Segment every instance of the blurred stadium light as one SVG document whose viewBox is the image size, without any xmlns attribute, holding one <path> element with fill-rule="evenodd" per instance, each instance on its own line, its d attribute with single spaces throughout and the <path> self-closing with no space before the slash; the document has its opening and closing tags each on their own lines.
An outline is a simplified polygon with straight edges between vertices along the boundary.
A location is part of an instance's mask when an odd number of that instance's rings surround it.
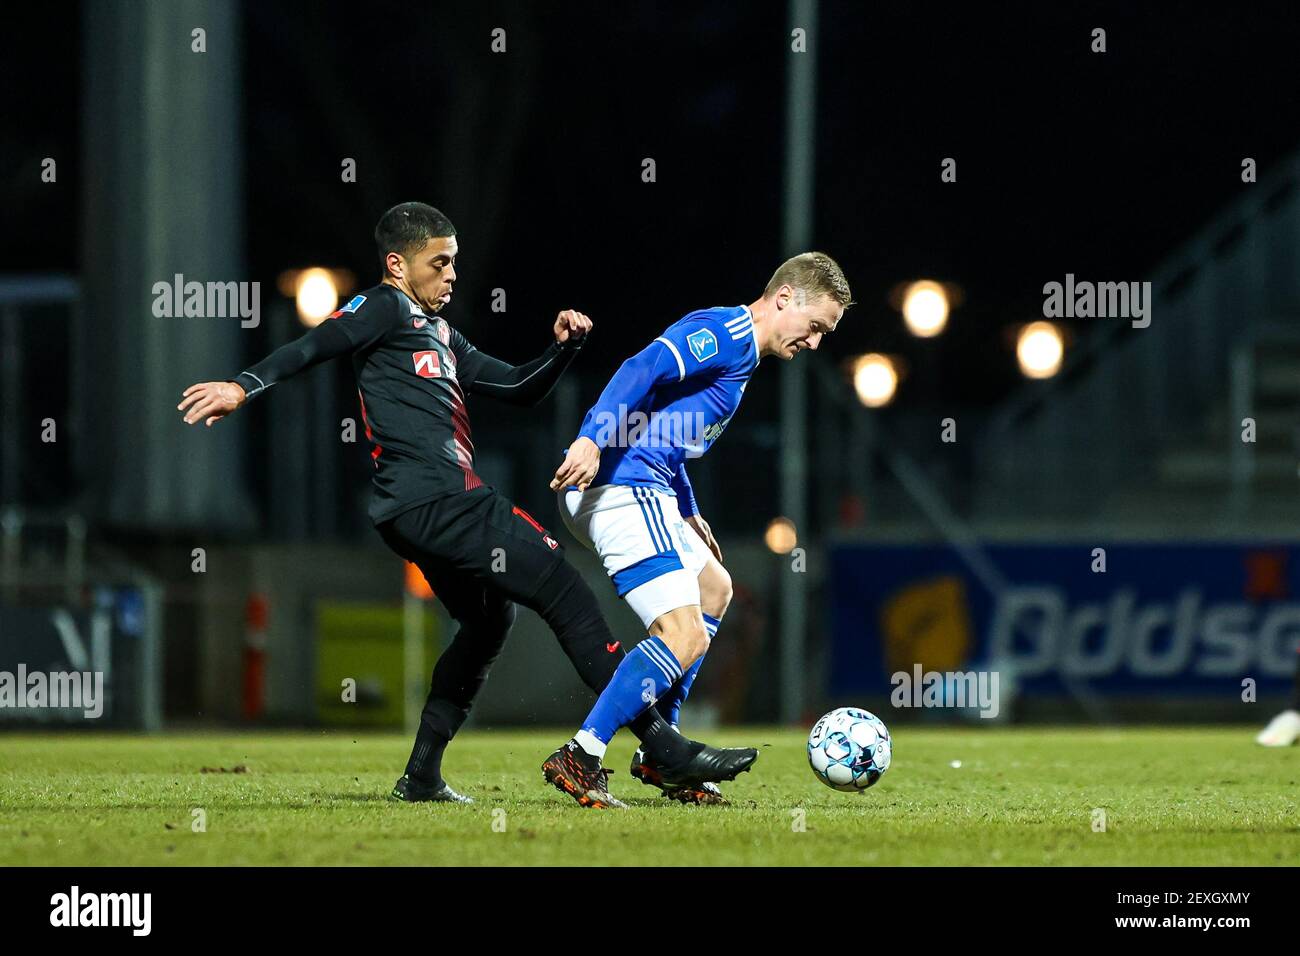
<svg viewBox="0 0 1300 956">
<path fill-rule="evenodd" d="M 1060 329 L 1051 322 L 1037 321 L 1024 325 L 1018 335 L 1016 345 L 1017 358 L 1022 373 L 1028 378 L 1045 379 L 1054 376 L 1060 369 L 1064 354 L 1064 343 Z"/>
<path fill-rule="evenodd" d="M 902 310 L 907 327 L 913 335 L 926 338 L 937 336 L 942 333 L 947 324 L 950 307 L 948 293 L 943 285 L 932 280 L 920 280 L 910 284 L 904 294 L 903 299 Z"/>
<path fill-rule="evenodd" d="M 295 299 L 298 317 L 304 326 L 312 327 L 320 324 L 338 307 L 339 292 L 332 273 L 324 268 L 314 267 L 301 271 L 296 284 Z"/>
<path fill-rule="evenodd" d="M 852 376 L 853 386 L 859 401 L 868 408 L 879 408 L 890 404 L 895 396 L 899 378 L 897 366 L 892 358 L 878 353 L 869 353 L 854 360 L 852 367 Z"/>
<path fill-rule="evenodd" d="M 789 554 L 798 544 L 796 526 L 786 517 L 776 517 L 770 521 L 764 535 L 764 543 L 771 552 L 778 554 Z"/>
</svg>

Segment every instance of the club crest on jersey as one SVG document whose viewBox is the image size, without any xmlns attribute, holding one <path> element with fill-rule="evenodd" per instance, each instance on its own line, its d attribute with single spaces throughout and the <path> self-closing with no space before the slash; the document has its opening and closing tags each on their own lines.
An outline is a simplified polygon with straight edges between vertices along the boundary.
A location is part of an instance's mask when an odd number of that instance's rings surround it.
<svg viewBox="0 0 1300 956">
<path fill-rule="evenodd" d="M 442 377 L 438 352 L 431 350 L 426 350 L 413 353 L 415 371 L 418 376 L 426 378 L 435 378 Z"/>
<path fill-rule="evenodd" d="M 687 336 L 687 343 L 690 351 L 697 362 L 702 362 L 718 354 L 718 342 L 713 332 L 708 329 L 702 329 Z"/>
<path fill-rule="evenodd" d="M 346 313 L 355 313 L 358 308 L 366 301 L 366 295 L 358 294 L 337 310 L 331 314 L 330 318 L 336 318 Z"/>
<path fill-rule="evenodd" d="M 444 320 L 438 319 L 435 329 L 435 333 L 444 346 L 449 346 L 450 331 L 448 323 Z"/>
</svg>

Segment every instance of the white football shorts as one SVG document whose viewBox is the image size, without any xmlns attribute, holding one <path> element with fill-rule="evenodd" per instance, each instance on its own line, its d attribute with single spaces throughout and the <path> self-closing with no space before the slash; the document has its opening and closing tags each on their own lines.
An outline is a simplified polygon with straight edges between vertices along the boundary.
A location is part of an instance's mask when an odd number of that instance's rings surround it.
<svg viewBox="0 0 1300 956">
<path fill-rule="evenodd" d="M 579 491 L 573 488 L 559 492 L 560 515 L 573 536 L 600 556 L 619 596 L 625 599 L 647 629 L 658 616 L 677 608 L 700 604 L 698 575 L 707 562 L 708 550 L 702 539 L 681 517 L 675 496 L 654 488 L 610 484 Z"/>
</svg>

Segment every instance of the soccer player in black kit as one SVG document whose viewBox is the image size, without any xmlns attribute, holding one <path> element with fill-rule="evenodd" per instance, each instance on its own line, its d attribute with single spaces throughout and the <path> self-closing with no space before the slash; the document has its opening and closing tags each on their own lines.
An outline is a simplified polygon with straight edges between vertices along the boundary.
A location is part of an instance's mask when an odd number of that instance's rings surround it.
<svg viewBox="0 0 1300 956">
<path fill-rule="evenodd" d="M 576 355 L 593 323 L 572 309 L 560 312 L 553 326 L 554 342 L 535 360 L 515 367 L 478 351 L 438 314 L 452 297 L 458 243 L 450 220 L 431 206 L 410 201 L 388 210 L 374 230 L 383 272 L 381 283 L 355 296 L 326 321 L 228 381 L 200 383 L 186 389 L 179 407 L 187 424 L 212 424 L 296 373 L 345 353 L 351 356 L 374 467 L 370 516 L 383 540 L 401 557 L 417 565 L 460 629 L 437 661 L 410 760 L 392 795 L 405 801 L 473 802 L 447 785 L 440 772 L 444 750 L 463 722 L 510 630 L 518 602 L 546 620 L 586 685 L 599 694 L 627 652 L 612 635 L 587 584 L 563 556 L 560 543 L 524 511 L 483 483 L 475 473 L 466 395 L 484 395 L 522 406 L 542 401 Z M 757 758 L 754 749 L 716 749 L 682 737 L 652 706 L 632 727 L 646 753 L 662 770 L 664 793 L 687 802 L 711 802 L 707 783 L 731 779 Z M 585 774 L 575 766 L 570 793 L 584 806 L 622 806 L 608 791 L 606 770 Z M 504 570 L 493 571 L 495 549 L 505 549 Z"/>
</svg>

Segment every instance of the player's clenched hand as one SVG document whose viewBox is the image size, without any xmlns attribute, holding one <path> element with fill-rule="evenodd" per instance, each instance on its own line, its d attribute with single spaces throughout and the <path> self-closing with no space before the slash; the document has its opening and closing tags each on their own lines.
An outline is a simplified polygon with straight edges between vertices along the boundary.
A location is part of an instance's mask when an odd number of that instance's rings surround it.
<svg viewBox="0 0 1300 956">
<path fill-rule="evenodd" d="M 239 408 L 246 400 L 245 390 L 236 383 L 227 381 L 201 383 L 190 386 L 184 391 L 182 401 L 176 408 L 185 412 L 184 421 L 188 424 L 194 424 L 203 419 L 207 427 Z"/>
<path fill-rule="evenodd" d="M 708 524 L 699 514 L 686 517 L 686 522 L 694 529 L 720 563 L 722 560 L 722 554 L 719 545 L 714 537 Z"/>
<path fill-rule="evenodd" d="M 554 327 L 555 340 L 559 343 L 563 343 L 571 339 L 581 339 L 592 329 L 593 323 L 585 314 L 572 310 L 563 310 L 558 315 Z"/>
<path fill-rule="evenodd" d="M 600 457 L 600 449 L 592 440 L 580 436 L 571 443 L 564 461 L 557 470 L 550 484 L 552 490 L 575 486 L 580 490 L 585 490 L 598 472 Z"/>
</svg>

